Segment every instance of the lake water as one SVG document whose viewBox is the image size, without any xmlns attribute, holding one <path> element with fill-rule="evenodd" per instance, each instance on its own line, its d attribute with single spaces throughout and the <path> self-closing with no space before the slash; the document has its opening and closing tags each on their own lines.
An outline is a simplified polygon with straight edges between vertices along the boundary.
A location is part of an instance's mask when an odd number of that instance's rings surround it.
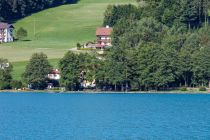
<svg viewBox="0 0 210 140">
<path fill-rule="evenodd" d="M 184 95 L 154 94 L 150 95 L 146 94 L 64 94 L 50 94 L 44 93 L 40 94 L 30 93 L 0 93 L 0 140 L 158 140 L 210 140 L 210 95 Z"/>
</svg>

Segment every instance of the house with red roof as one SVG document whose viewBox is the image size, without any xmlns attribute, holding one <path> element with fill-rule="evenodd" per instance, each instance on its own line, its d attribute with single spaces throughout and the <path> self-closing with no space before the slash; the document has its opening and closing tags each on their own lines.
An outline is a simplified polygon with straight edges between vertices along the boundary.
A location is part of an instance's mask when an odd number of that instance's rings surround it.
<svg viewBox="0 0 210 140">
<path fill-rule="evenodd" d="M 112 46 L 111 39 L 111 35 L 113 30 L 114 29 L 108 26 L 104 27 L 97 28 L 96 33 L 97 40 L 96 43 L 96 48 L 101 49 L 103 49 L 108 46 L 108 47 Z"/>
<path fill-rule="evenodd" d="M 6 42 L 13 42 L 14 40 L 13 34 L 14 26 L 10 24 L 6 23 L 0 22 L 0 41 L 1 43 Z"/>
</svg>

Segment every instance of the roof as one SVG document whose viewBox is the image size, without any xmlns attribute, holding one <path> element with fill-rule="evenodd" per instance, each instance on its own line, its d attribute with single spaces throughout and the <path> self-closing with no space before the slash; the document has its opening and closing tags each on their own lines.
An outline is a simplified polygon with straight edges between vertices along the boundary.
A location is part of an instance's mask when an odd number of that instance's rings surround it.
<svg viewBox="0 0 210 140">
<path fill-rule="evenodd" d="M 96 36 L 111 36 L 111 34 L 113 30 L 113 28 L 109 27 L 99 27 L 101 28 L 97 28 L 96 32 Z"/>
<path fill-rule="evenodd" d="M 13 25 L 6 23 L 0 22 L 0 29 L 4 29 L 12 27 L 13 28 L 14 28 Z"/>
<path fill-rule="evenodd" d="M 60 74 L 60 71 L 56 69 L 57 70 L 51 70 L 53 71 L 49 74 Z"/>
</svg>

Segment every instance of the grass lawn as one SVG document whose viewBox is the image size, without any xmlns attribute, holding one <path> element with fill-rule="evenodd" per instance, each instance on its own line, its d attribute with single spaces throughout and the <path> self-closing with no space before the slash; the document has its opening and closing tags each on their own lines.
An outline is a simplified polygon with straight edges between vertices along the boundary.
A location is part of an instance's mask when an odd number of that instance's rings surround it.
<svg viewBox="0 0 210 140">
<path fill-rule="evenodd" d="M 18 62 L 14 62 L 12 63 L 13 67 L 13 74 L 12 72 L 13 79 L 17 80 L 21 80 L 21 76 L 24 71 L 26 66 L 28 62 L 29 61 L 22 61 Z M 55 68 L 58 68 L 58 64 L 60 59 L 49 59 L 50 64 Z"/>
<path fill-rule="evenodd" d="M 55 68 L 59 59 L 71 48 L 75 47 L 77 42 L 82 43 L 89 41 L 93 41 L 95 38 L 95 32 L 96 28 L 102 25 L 104 12 L 109 4 L 120 4 L 135 3 L 135 0 L 80 0 L 78 4 L 69 5 L 65 5 L 45 10 L 31 15 L 18 21 L 14 25 L 16 30 L 21 27 L 25 28 L 28 33 L 27 41 L 19 41 L 11 43 L 0 44 L 0 57 L 6 58 L 13 63 L 14 69 L 13 75 L 15 79 L 21 79 L 21 75 L 25 68 L 27 62 L 33 53 L 38 52 L 42 52 L 48 55 L 51 63 Z"/>
<path fill-rule="evenodd" d="M 21 27 L 25 28 L 28 32 L 27 41 L 18 41 L 13 43 L 1 44 L 0 47 L 0 56 L 8 59 L 13 62 L 18 61 L 25 61 L 29 59 L 32 53 L 37 52 L 43 52 L 47 54 L 49 58 L 58 58 L 62 57 L 65 52 L 69 49 L 76 46 L 76 43 L 82 43 L 95 40 L 95 32 L 96 28 L 102 25 L 103 19 L 103 15 L 105 10 L 109 4 L 117 4 L 134 3 L 136 0 L 80 0 L 78 4 L 69 5 L 65 5 L 53 8 L 48 9 L 37 13 L 22 19 L 18 21 L 14 24 L 16 30 Z"/>
</svg>

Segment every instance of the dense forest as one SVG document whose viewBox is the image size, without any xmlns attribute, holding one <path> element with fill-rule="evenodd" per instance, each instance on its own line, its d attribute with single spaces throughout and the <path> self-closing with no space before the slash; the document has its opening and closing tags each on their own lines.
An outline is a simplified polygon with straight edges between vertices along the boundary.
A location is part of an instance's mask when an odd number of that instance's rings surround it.
<svg viewBox="0 0 210 140">
<path fill-rule="evenodd" d="M 104 25 L 110 25 L 114 27 L 113 36 L 113 48 L 109 50 L 104 63 L 100 68 L 99 74 L 100 76 L 96 78 L 99 84 L 106 87 L 111 87 L 111 89 L 124 90 L 130 89 L 135 90 L 160 90 L 181 87 L 183 86 L 190 87 L 208 86 L 210 79 L 210 38 L 209 13 L 209 0 L 153 0 L 145 1 L 144 6 L 142 6 L 142 1 L 138 0 L 139 6 L 130 5 L 116 6 L 109 6 L 105 12 Z"/>
<path fill-rule="evenodd" d="M 35 12 L 43 10 L 43 9 L 51 7 L 56 6 L 63 4 L 72 3 L 74 3 L 78 0 L 0 0 L 0 21 L 13 21 L 17 19 L 21 18 Z"/>
<path fill-rule="evenodd" d="M 181 87 L 208 87 L 210 79 L 210 43 L 209 8 L 210 0 L 154 0 L 144 1 L 138 0 L 140 6 L 130 5 L 109 5 L 105 13 L 104 25 L 109 25 L 113 27 L 112 41 L 113 47 L 107 50 L 104 59 L 100 61 L 96 61 L 95 59 L 89 59 L 91 56 L 86 55 L 84 60 L 92 60 L 91 62 L 79 61 L 83 57 L 76 54 L 69 53 L 60 61 L 62 74 L 65 75 L 61 80 L 61 84 L 71 90 L 77 90 L 79 87 L 79 72 L 86 71 L 92 75 L 87 74 L 86 79 L 89 80 L 96 79 L 97 87 L 102 90 L 119 90 L 117 91 L 138 90 L 144 91 L 153 90 L 162 90 L 175 89 Z M 74 71 L 74 74 L 68 74 Z M 73 57 L 75 59 L 70 61 Z"/>
</svg>

